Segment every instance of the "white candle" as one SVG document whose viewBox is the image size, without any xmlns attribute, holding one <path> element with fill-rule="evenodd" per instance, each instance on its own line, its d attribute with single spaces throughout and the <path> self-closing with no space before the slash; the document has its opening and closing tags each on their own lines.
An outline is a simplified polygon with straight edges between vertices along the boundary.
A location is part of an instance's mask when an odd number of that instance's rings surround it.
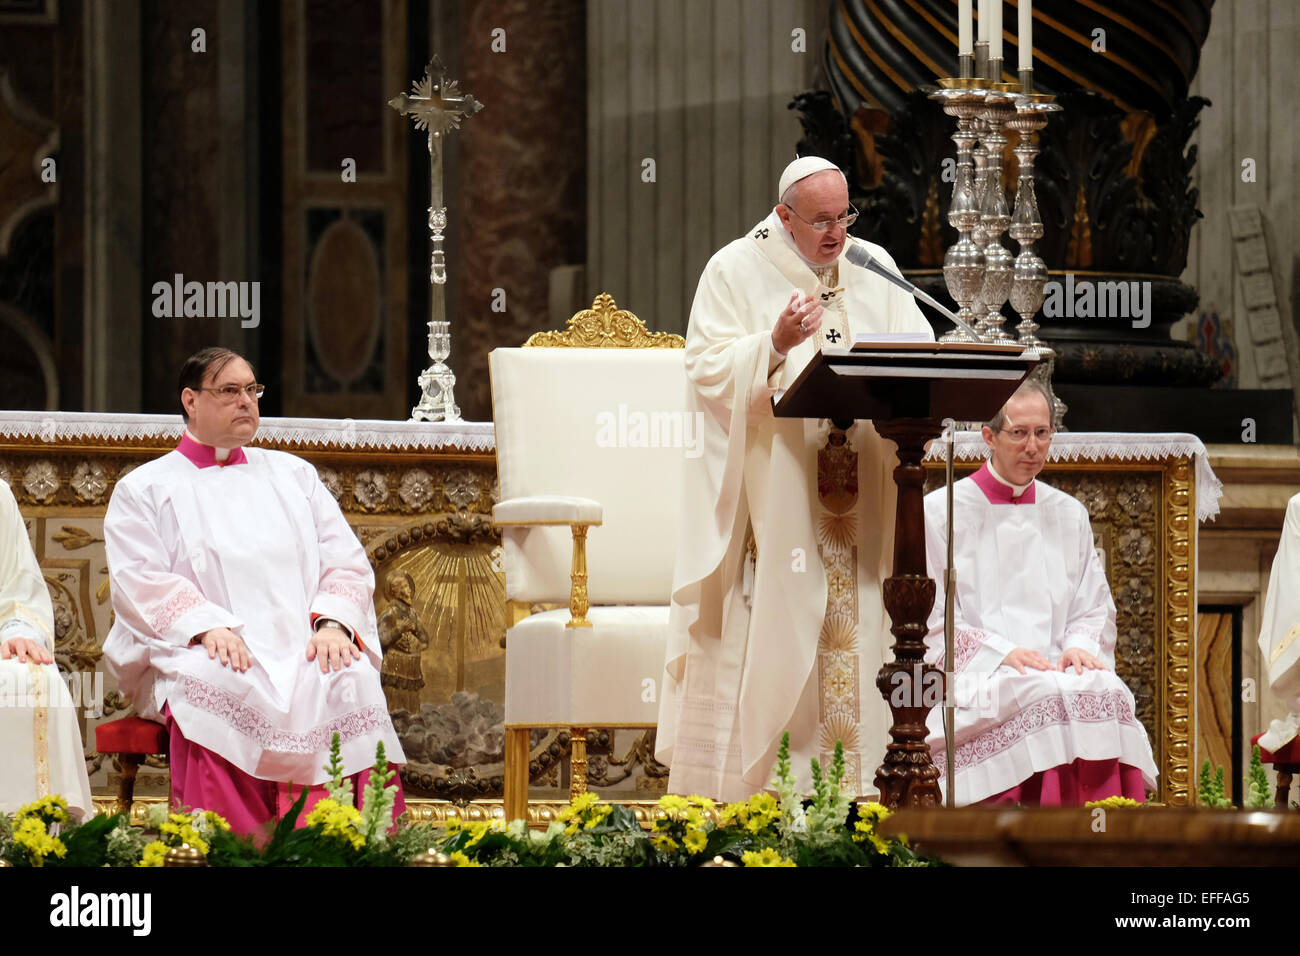
<svg viewBox="0 0 1300 956">
<path fill-rule="evenodd" d="M 979 42 L 987 42 L 989 39 L 989 12 L 990 0 L 979 0 L 978 7 L 978 19 L 977 38 Z"/>
<path fill-rule="evenodd" d="M 959 0 L 958 21 L 959 55 L 969 55 L 973 54 L 972 39 L 972 0 Z"/>
<path fill-rule="evenodd" d="M 990 0 L 989 36 L 990 50 L 989 55 L 991 59 L 1001 59 L 1003 55 L 1002 14 L 1002 0 Z M 996 81 L 1000 81 L 1002 77 L 996 77 Z"/>
<path fill-rule="evenodd" d="M 1018 70 L 1032 70 L 1033 49 L 1032 10 L 1032 0 L 1018 0 L 1018 29 L 1017 34 L 1018 56 Z"/>
</svg>

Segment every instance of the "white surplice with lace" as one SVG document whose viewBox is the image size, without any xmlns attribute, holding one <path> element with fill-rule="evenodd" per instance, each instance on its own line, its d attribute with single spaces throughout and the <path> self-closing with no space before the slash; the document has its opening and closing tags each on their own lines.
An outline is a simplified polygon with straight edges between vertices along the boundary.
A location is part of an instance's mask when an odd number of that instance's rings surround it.
<svg viewBox="0 0 1300 956">
<path fill-rule="evenodd" d="M 1019 785 L 1036 773 L 1081 759 L 1095 761 L 1114 759 L 1140 770 L 1148 790 L 1155 787 L 1157 773 L 1147 732 L 1135 715 L 1134 696 L 1115 672 L 1115 609 L 1084 506 L 1071 496 L 1035 480 L 1022 501 L 989 472 L 987 462 L 977 475 L 991 491 L 987 494 L 972 476 L 954 483 L 954 566 L 958 574 L 955 607 L 955 794 L 958 805 L 977 802 Z M 925 497 L 928 572 L 936 581 L 936 599 L 929 621 L 927 661 L 943 661 L 944 571 L 946 564 L 946 495 L 942 488 Z M 1001 661 L 1016 647 L 1036 651 L 1054 665 L 1068 648 L 1081 648 L 1105 663 L 1107 670 L 1028 671 L 1023 675 Z M 929 712 L 929 742 L 935 764 L 943 775 L 945 746 L 941 706 Z"/>
<path fill-rule="evenodd" d="M 284 452 L 248 448 L 246 463 L 200 468 L 178 450 L 138 468 L 118 482 L 109 505 L 104 526 L 116 621 L 104 645 L 105 657 L 140 714 L 157 720 L 165 702 L 185 738 L 222 756 L 243 772 L 262 779 L 307 784 L 323 784 L 332 735 L 340 733 L 345 775 L 374 764 L 376 743 L 382 739 L 390 762 L 405 763 L 380 684 L 380 652 L 373 601 L 374 576 L 362 547 L 312 465 Z M 364 656 L 349 667 L 323 674 L 318 663 L 305 660 L 314 614 L 340 621 L 359 638 Z M 214 660 L 190 639 L 218 626 L 239 633 L 251 653 L 253 666 L 243 674 Z"/>
</svg>

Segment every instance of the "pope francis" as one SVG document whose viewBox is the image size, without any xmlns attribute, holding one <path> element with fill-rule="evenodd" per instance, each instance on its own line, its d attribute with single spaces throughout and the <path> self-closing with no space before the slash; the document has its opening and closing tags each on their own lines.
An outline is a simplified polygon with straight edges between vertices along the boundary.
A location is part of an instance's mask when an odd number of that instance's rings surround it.
<svg viewBox="0 0 1300 956">
<path fill-rule="evenodd" d="M 703 454 L 685 464 L 681 543 L 675 572 L 656 757 L 670 766 L 670 791 L 739 800 L 767 786 L 783 731 L 790 730 L 793 768 L 808 788 L 810 757 L 828 765 L 837 741 L 845 745 L 847 786 L 856 795 L 874 794 L 873 772 L 885 753 L 889 712 L 873 681 L 886 656 L 889 622 L 879 593 L 892 558 L 895 453 L 866 420 L 840 428 L 827 421 L 775 418 L 770 399 L 792 383 L 818 350 L 844 348 L 860 333 L 918 333 L 931 338 L 931 329 L 910 296 L 875 275 L 847 264 L 848 228 L 856 218 L 842 172 L 825 159 L 805 156 L 785 168 L 772 214 L 712 256 L 701 277 L 689 319 L 685 357 L 690 409 L 704 412 Z M 878 260 L 893 267 L 891 259 L 878 245 L 861 243 Z"/>
</svg>

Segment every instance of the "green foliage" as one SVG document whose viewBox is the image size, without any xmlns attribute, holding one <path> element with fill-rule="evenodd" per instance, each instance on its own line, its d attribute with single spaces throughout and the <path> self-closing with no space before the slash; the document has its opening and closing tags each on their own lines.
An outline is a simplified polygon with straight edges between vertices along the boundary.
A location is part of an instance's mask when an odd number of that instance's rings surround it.
<svg viewBox="0 0 1300 956">
<path fill-rule="evenodd" d="M 1268 777 L 1262 763 L 1261 753 L 1259 745 L 1253 745 L 1252 750 L 1249 771 L 1247 782 L 1245 806 L 1251 809 L 1268 809 L 1272 804 Z"/>
<path fill-rule="evenodd" d="M 49 865 L 67 867 L 101 867 L 107 864 L 108 834 L 126 821 L 123 814 L 108 816 L 101 814 L 93 817 L 81 825 L 66 825 L 60 836 L 67 850 L 65 857 L 50 861 Z"/>
<path fill-rule="evenodd" d="M 1198 803 L 1204 807 L 1225 809 L 1234 807 L 1232 801 L 1225 796 L 1225 776 L 1223 766 L 1218 767 L 1212 776 L 1210 763 L 1208 759 L 1203 762 L 1199 775 L 1198 792 Z"/>
</svg>

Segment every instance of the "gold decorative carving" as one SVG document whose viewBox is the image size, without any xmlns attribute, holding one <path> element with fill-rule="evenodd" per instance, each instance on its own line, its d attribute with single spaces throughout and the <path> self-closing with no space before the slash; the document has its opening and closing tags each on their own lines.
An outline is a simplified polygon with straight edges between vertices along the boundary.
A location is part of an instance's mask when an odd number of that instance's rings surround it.
<svg viewBox="0 0 1300 956">
<path fill-rule="evenodd" d="M 572 581 L 570 601 L 570 619 L 565 626 L 569 628 L 589 628 L 593 626 L 586 616 L 589 609 L 587 582 L 588 578 L 586 556 L 586 541 L 588 525 L 574 523 L 572 527 L 573 549 L 571 577 Z"/>
<path fill-rule="evenodd" d="M 1166 525 L 1166 603 L 1167 625 L 1165 651 L 1168 680 L 1161 683 L 1162 711 L 1168 718 L 1160 759 L 1161 779 L 1166 802 L 1173 806 L 1190 806 L 1192 802 L 1191 775 L 1192 726 L 1191 709 L 1195 696 L 1191 622 L 1191 595 L 1195 594 L 1195 558 L 1191 535 L 1195 518 L 1194 490 L 1191 484 L 1191 461 L 1180 457 L 1165 473 L 1163 494 Z"/>
<path fill-rule="evenodd" d="M 642 321 L 631 312 L 618 309 L 612 295 L 603 293 L 596 296 L 591 309 L 579 312 L 569 319 L 565 331 L 547 331 L 535 333 L 524 343 L 524 347 L 633 348 L 685 348 L 684 337 L 672 333 L 650 332 Z"/>
<path fill-rule="evenodd" d="M 81 527 L 68 525 L 63 525 L 60 531 L 52 535 L 52 539 L 58 542 L 64 549 L 69 551 L 81 549 L 95 543 L 103 542 L 102 538 L 93 535 Z"/>
<path fill-rule="evenodd" d="M 572 727 L 571 732 L 571 770 L 570 799 L 572 800 L 587 792 L 587 773 L 588 769 L 587 752 L 587 743 L 588 729 L 584 727 Z"/>
</svg>

